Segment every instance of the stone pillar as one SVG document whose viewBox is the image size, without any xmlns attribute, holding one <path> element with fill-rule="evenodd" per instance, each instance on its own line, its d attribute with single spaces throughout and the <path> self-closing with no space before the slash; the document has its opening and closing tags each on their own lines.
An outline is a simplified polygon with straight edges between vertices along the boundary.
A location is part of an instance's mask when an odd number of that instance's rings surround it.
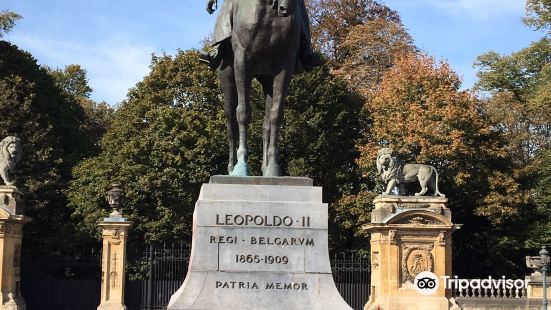
<svg viewBox="0 0 551 310">
<path fill-rule="evenodd" d="M 371 260 L 372 264 L 371 283 L 371 296 L 364 309 L 369 310 L 406 309 L 411 310 L 420 309 L 449 309 L 455 306 L 455 302 L 451 298 L 451 290 L 445 290 L 443 276 L 452 276 L 452 243 L 451 234 L 461 226 L 452 223 L 450 211 L 447 207 L 447 198 L 438 197 L 380 196 L 374 200 L 375 208 L 372 212 L 371 224 L 367 224 L 364 228 L 371 236 Z M 429 290 L 421 290 L 415 286 L 415 277 L 422 272 L 432 272 L 436 277 L 438 282 L 437 287 L 426 296 L 420 292 L 429 293 Z"/>
<path fill-rule="evenodd" d="M 541 274 L 541 272 L 538 278 L 538 276 L 527 276 L 526 279 L 528 281 L 527 296 L 530 299 L 542 299 L 543 297 L 543 278 Z M 551 301 L 551 289 L 550 285 L 551 281 L 551 277 L 547 277 L 547 299 Z"/>
<path fill-rule="evenodd" d="M 101 293 L 101 303 L 97 310 L 126 310 L 124 303 L 125 271 L 126 259 L 126 245 L 128 233 L 132 223 L 123 218 L 119 215 L 106 218 L 98 224 L 102 229 L 103 246 L 102 247 L 102 270 Z"/>
<path fill-rule="evenodd" d="M 20 286 L 20 265 L 22 238 L 23 234 L 22 229 L 25 224 L 32 220 L 28 217 L 22 215 L 22 205 L 20 201 L 21 194 L 14 186 L 0 186 L 0 285 L 2 296 L 0 306 L 0 310 L 22 310 L 26 309 L 26 304 L 21 295 Z"/>
<path fill-rule="evenodd" d="M 525 279 L 528 283 L 527 294 L 528 299 L 537 299 L 541 300 L 543 297 L 543 276 L 542 269 L 541 258 L 538 254 L 538 256 L 526 256 L 526 266 L 531 269 L 534 269 L 534 271 L 530 276 L 526 276 Z M 550 301 L 551 299 L 551 290 L 550 286 L 551 282 L 551 276 L 547 276 L 547 296 Z"/>
</svg>

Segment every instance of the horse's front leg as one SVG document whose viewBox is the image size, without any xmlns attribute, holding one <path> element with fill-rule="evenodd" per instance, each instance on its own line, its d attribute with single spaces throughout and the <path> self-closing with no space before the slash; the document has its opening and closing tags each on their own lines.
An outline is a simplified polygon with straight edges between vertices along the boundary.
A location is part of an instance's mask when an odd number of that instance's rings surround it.
<svg viewBox="0 0 551 310">
<path fill-rule="evenodd" d="M 236 110 L 238 102 L 238 97 L 235 82 L 234 72 L 232 67 L 228 66 L 225 69 L 221 70 L 219 75 L 224 95 L 224 110 L 226 117 L 229 151 L 228 174 L 232 174 L 235 164 L 238 139 L 238 124 L 236 114 Z"/>
<path fill-rule="evenodd" d="M 279 163 L 279 138 L 280 124 L 283 118 L 285 96 L 287 93 L 295 65 L 289 65 L 287 68 L 282 70 L 275 76 L 273 84 L 273 98 L 271 108 L 269 112 L 270 137 L 267 154 L 267 158 L 268 164 L 264 172 L 264 176 L 281 176 L 281 171 Z"/>
<path fill-rule="evenodd" d="M 263 148 L 262 173 L 265 174 L 266 168 L 268 164 L 268 149 L 270 141 L 270 132 L 271 128 L 270 123 L 270 113 L 273 102 L 273 84 L 274 80 L 273 76 L 258 76 L 257 78 L 261 84 L 263 89 L 264 94 L 266 98 L 265 105 L 265 111 L 263 124 L 262 128 Z"/>
<path fill-rule="evenodd" d="M 242 176 L 247 176 L 249 175 L 247 138 L 247 132 L 251 117 L 251 90 L 252 74 L 249 61 L 245 57 L 243 51 L 235 54 L 234 63 L 234 68 L 235 82 L 238 98 L 238 104 L 236 110 L 236 115 L 239 131 L 239 146 L 237 150 L 237 163 L 232 172 L 231 175 Z"/>
</svg>

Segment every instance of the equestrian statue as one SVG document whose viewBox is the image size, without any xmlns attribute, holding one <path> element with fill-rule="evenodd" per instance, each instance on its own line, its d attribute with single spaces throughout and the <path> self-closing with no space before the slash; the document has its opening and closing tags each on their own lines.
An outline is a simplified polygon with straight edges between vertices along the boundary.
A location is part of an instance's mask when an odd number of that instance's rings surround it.
<svg viewBox="0 0 551 310">
<path fill-rule="evenodd" d="M 247 132 L 251 117 L 251 89 L 252 79 L 256 78 L 261 84 L 265 97 L 265 115 L 263 125 L 263 155 L 262 168 L 263 176 L 281 176 L 279 161 L 279 133 L 283 115 L 284 102 L 287 94 L 292 75 L 321 65 L 321 59 L 318 54 L 312 53 L 308 14 L 303 0 L 225 0 L 218 15 L 214 32 L 214 52 L 202 54 L 200 59 L 214 69 L 218 69 L 224 96 L 224 107 L 226 116 L 229 145 L 229 156 L 228 171 L 229 175 L 246 176 L 250 174 L 248 162 Z M 207 10 L 211 15 L 217 7 L 217 0 L 207 0 Z"/>
</svg>

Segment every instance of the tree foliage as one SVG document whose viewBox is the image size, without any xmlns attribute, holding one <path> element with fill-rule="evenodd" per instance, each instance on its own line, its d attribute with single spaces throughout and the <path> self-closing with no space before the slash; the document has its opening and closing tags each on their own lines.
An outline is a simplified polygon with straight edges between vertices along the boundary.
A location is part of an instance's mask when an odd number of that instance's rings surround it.
<svg viewBox="0 0 551 310">
<path fill-rule="evenodd" d="M 507 137 L 508 149 L 519 167 L 530 167 L 534 157 L 543 149 L 551 147 L 551 106 L 549 102 L 551 95 L 550 89 L 551 83 L 551 41 L 545 38 L 534 43 L 529 47 L 511 55 L 501 55 L 492 51 L 478 57 L 475 65 L 478 69 L 479 80 L 477 84 L 478 89 L 489 92 L 490 96 L 486 103 L 486 109 L 490 118 Z"/>
<path fill-rule="evenodd" d="M 501 132 L 506 139 L 506 147 L 513 164 L 509 172 L 519 184 L 519 190 L 525 199 L 517 204 L 518 216 L 495 227 L 494 243 L 507 250 L 507 255 L 512 262 L 519 261 L 530 251 L 537 251 L 539 247 L 550 240 L 549 229 L 550 215 L 547 203 L 549 174 L 549 150 L 551 146 L 551 106 L 549 102 L 551 94 L 549 90 L 551 85 L 551 42 L 547 36 L 521 50 L 508 55 L 502 55 L 492 51 L 478 57 L 475 65 L 478 69 L 479 80 L 476 86 L 488 96 L 484 101 L 484 109 L 494 127 Z M 545 29 L 549 31 L 550 19 L 549 11 L 551 2 L 544 0 L 528 0 L 527 5 L 527 16 L 524 21 L 537 29 Z"/>
<path fill-rule="evenodd" d="M 526 9 L 526 15 L 523 21 L 528 25 L 533 27 L 536 29 L 548 29 L 551 25 L 551 0 L 527 0 Z"/>
<path fill-rule="evenodd" d="M 85 114 L 84 120 L 81 124 L 81 129 L 84 133 L 87 140 L 87 144 L 91 146 L 87 151 L 87 155 L 96 155 L 100 150 L 100 141 L 106 131 L 113 114 L 113 109 L 105 102 L 96 102 L 90 99 L 92 88 L 88 85 L 87 71 L 79 65 L 68 65 L 63 69 L 53 69 L 47 68 L 50 75 L 54 78 L 56 85 L 64 91 L 65 95 L 72 98 L 79 103 Z"/>
<path fill-rule="evenodd" d="M 1 12 L 0 10 L 0 38 L 2 38 L 4 34 L 9 32 L 15 25 L 17 21 L 18 20 L 22 18 L 22 16 L 14 12 L 6 10 L 2 10 Z"/>
<path fill-rule="evenodd" d="M 0 121 L 0 134 L 2 138 L 8 135 L 16 135 L 21 139 L 23 148 L 23 157 L 16 173 L 16 182 L 19 189 L 23 191 L 27 209 L 26 214 L 34 218 L 26 227 L 25 237 L 29 246 L 39 246 L 45 248 L 57 247 L 60 239 L 70 240 L 70 226 L 64 193 L 66 188 L 72 166 L 83 157 L 89 147 L 79 126 L 85 116 L 78 103 L 65 95 L 45 69 L 39 67 L 31 55 L 18 49 L 16 46 L 4 41 L 0 41 L 0 111 L 3 116 Z"/>
<path fill-rule="evenodd" d="M 371 0 L 312 0 L 307 2 L 312 22 L 312 39 L 314 48 L 322 52 L 336 75 L 344 79 L 352 91 L 356 92 L 360 89 L 373 87 L 379 82 L 383 72 L 392 66 L 396 57 L 411 52 L 415 50 L 412 38 L 402 24 L 398 13 L 380 2 Z"/>
<path fill-rule="evenodd" d="M 314 48 L 321 51 L 327 58 L 338 63 L 342 62 L 342 54 L 341 45 L 348 35 L 349 32 L 356 26 L 363 25 L 372 20 L 381 19 L 390 22 L 400 23 L 400 18 L 397 12 L 389 8 L 385 5 L 377 1 L 369 0 L 308 0 L 307 5 L 310 13 L 312 38 Z"/>
<path fill-rule="evenodd" d="M 324 188 L 324 198 L 326 202 L 333 203 L 341 196 L 358 186 L 359 174 L 355 161 L 358 155 L 355 145 L 361 134 L 362 108 L 362 102 L 360 98 L 347 90 L 347 84 L 341 79 L 331 75 L 327 67 L 323 67 L 313 72 L 297 76 L 293 79 L 287 99 L 287 105 L 285 115 L 283 141 L 282 146 L 284 155 L 283 159 L 285 163 L 288 174 L 294 176 L 307 176 L 313 178 L 314 182 Z"/>
<path fill-rule="evenodd" d="M 392 66 L 396 58 L 415 51 L 412 38 L 400 22 L 395 21 L 382 18 L 376 18 L 367 21 L 363 24 L 352 27 L 340 45 L 341 62 L 335 70 L 335 74 L 346 80 L 352 89 L 358 91 L 370 89 L 374 87 L 380 82 L 384 72 Z"/>
<path fill-rule="evenodd" d="M 55 80 L 57 85 L 67 93 L 77 98 L 89 98 L 92 92 L 92 88 L 88 85 L 87 71 L 79 65 L 73 64 L 72 65 L 68 65 L 63 69 L 54 69 L 56 70 L 49 69 L 49 73 L 53 76 Z"/>
<path fill-rule="evenodd" d="M 551 150 L 546 150 L 540 154 L 538 160 L 540 167 L 534 189 L 534 194 L 535 210 L 533 218 L 534 221 L 529 223 L 527 246 L 534 249 L 538 249 L 542 246 L 551 244 L 551 189 L 548 184 L 551 184 Z"/>
<path fill-rule="evenodd" d="M 365 94 L 368 99 L 365 106 L 370 118 L 369 127 L 366 132 L 365 143 L 359 146 L 361 153 L 359 163 L 372 187 L 377 188 L 374 163 L 377 151 L 383 146 L 390 146 L 406 162 L 425 163 L 436 167 L 440 175 L 440 190 L 446 194 L 456 222 L 465 224 L 455 238 L 462 240 L 456 246 L 457 254 L 462 257 L 459 272 L 471 275 L 475 269 L 460 268 L 470 261 L 477 261 L 486 254 L 480 246 L 484 241 L 483 234 L 488 234 L 491 229 L 491 223 L 498 224 L 518 214 L 517 206 L 525 199 L 518 191 L 518 185 L 506 170 L 510 165 L 502 138 L 487 120 L 481 103 L 473 93 L 460 90 L 461 80 L 446 62 L 436 63 L 431 57 L 421 54 L 411 54 L 398 60 L 394 66 L 385 73 L 380 84 L 373 90 Z"/>
<path fill-rule="evenodd" d="M 128 97 L 115 113 L 111 125 L 102 140 L 102 152 L 97 156 L 84 161 L 74 169 L 74 178 L 69 189 L 70 207 L 74 209 L 73 220 L 82 223 L 80 229 L 84 236 L 97 236 L 97 221 L 109 213 L 104 197 L 112 182 L 122 183 L 128 197 L 121 212 L 135 223 L 134 236 L 139 239 L 168 241 L 189 238 L 191 231 L 191 218 L 194 205 L 201 183 L 208 181 L 209 176 L 223 172 L 226 149 L 223 145 L 225 129 L 218 81 L 213 73 L 199 63 L 197 51 L 179 52 L 174 58 L 166 55 L 153 57 L 150 74 L 128 93 Z"/>
</svg>

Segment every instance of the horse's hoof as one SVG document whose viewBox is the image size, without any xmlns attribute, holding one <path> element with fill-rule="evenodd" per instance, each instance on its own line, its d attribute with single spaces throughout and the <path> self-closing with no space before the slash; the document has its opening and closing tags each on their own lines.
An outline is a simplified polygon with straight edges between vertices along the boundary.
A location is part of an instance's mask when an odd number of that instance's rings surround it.
<svg viewBox="0 0 551 310">
<path fill-rule="evenodd" d="M 230 174 L 232 176 L 249 176 L 249 168 L 247 164 L 243 162 L 238 162 L 235 166 Z"/>
<path fill-rule="evenodd" d="M 266 177 L 276 177 L 281 176 L 281 173 L 279 165 L 269 165 L 265 168 L 263 176 L 264 175 Z"/>
</svg>

